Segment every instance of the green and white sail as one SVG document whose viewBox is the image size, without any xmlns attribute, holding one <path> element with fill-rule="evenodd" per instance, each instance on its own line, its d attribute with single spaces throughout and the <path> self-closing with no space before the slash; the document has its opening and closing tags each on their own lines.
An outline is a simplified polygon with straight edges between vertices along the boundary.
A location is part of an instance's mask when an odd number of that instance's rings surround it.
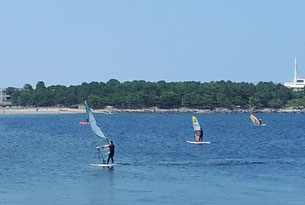
<svg viewBox="0 0 305 205">
<path fill-rule="evenodd" d="M 194 132 L 200 131 L 201 127 L 196 117 L 194 116 L 192 116 L 192 120 Z"/>
<path fill-rule="evenodd" d="M 104 134 L 101 129 L 97 124 L 97 123 L 89 106 L 87 102 L 85 100 L 85 106 L 89 123 L 92 130 L 95 135 L 96 136 L 103 141 L 101 146 L 106 145 L 104 144 L 109 144 L 110 141 L 109 140 Z M 98 150 L 102 157 L 104 162 L 108 159 L 109 152 L 109 148 L 105 148 L 101 150 L 99 148 Z"/>
</svg>

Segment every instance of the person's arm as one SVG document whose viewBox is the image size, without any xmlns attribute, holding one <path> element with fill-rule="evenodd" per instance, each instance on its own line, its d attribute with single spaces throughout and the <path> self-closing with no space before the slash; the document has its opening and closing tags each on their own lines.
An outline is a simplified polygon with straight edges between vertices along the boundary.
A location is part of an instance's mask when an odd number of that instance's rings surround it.
<svg viewBox="0 0 305 205">
<path fill-rule="evenodd" d="M 106 145 L 101 146 L 104 148 L 110 147 L 110 145 L 108 144 Z"/>
<path fill-rule="evenodd" d="M 109 145 L 101 145 L 103 146 L 98 146 L 96 147 L 97 149 L 109 147 Z"/>
</svg>

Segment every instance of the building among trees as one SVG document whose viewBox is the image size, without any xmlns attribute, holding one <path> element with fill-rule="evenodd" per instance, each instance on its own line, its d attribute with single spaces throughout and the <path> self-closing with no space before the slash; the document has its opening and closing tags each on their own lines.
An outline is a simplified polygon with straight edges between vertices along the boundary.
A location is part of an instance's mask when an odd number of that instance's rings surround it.
<svg viewBox="0 0 305 205">
<path fill-rule="evenodd" d="M 3 105 L 8 105 L 12 104 L 7 100 L 11 100 L 10 99 L 11 96 L 6 93 L 6 89 L 1 89 L 0 87 L 0 105 L 5 106 Z"/>
<path fill-rule="evenodd" d="M 6 93 L 6 89 L 0 89 L 0 102 L 3 102 L 8 100 L 10 96 L 11 95 L 7 95 Z"/>
</svg>

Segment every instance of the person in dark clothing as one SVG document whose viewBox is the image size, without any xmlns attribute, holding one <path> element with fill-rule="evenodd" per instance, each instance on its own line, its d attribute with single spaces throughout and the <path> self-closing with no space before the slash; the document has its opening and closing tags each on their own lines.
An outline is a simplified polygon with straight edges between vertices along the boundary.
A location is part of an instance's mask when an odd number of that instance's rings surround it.
<svg viewBox="0 0 305 205">
<path fill-rule="evenodd" d="M 109 162 L 111 158 L 111 160 L 113 165 L 114 161 L 113 156 L 114 156 L 115 150 L 115 144 L 114 146 L 113 141 L 110 141 L 110 144 L 103 146 L 104 147 L 109 147 L 110 152 L 107 160 L 107 165 Z"/>
<path fill-rule="evenodd" d="M 203 131 L 201 127 L 200 130 L 199 141 L 202 141 L 203 135 Z"/>
</svg>

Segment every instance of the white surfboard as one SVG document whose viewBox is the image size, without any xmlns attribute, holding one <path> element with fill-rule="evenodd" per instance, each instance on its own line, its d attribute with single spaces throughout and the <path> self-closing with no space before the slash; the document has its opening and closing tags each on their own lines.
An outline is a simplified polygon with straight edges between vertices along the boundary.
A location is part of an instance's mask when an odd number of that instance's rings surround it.
<svg viewBox="0 0 305 205">
<path fill-rule="evenodd" d="M 211 144 L 211 142 L 201 141 L 187 141 L 188 143 L 195 144 Z"/>
<path fill-rule="evenodd" d="M 99 167 L 106 167 L 111 168 L 115 165 L 113 164 L 90 164 L 90 166 Z"/>
</svg>

